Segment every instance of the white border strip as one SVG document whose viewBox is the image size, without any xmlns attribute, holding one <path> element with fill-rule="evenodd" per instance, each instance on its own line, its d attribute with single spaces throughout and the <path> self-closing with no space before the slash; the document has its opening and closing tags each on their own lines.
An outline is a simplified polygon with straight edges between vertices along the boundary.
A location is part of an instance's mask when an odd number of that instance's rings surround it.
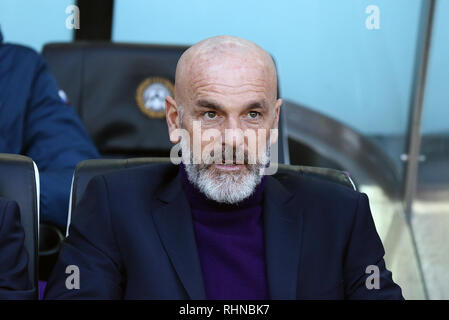
<svg viewBox="0 0 449 320">
<path fill-rule="evenodd" d="M 72 199 L 73 187 L 74 179 L 75 175 L 73 173 L 72 179 L 70 193 L 69 203 L 68 212 L 67 222 L 66 231 L 66 237 L 68 237 L 69 233 L 69 228 L 71 221 L 72 203 Z"/>
<path fill-rule="evenodd" d="M 33 162 L 34 171 L 35 181 L 36 192 L 37 212 L 37 233 L 38 239 L 39 241 L 39 237 L 40 213 L 40 177 L 38 168 L 34 161 Z"/>
<path fill-rule="evenodd" d="M 351 183 L 354 190 L 357 191 L 357 189 L 352 179 L 349 174 L 346 174 L 346 175 Z"/>
</svg>

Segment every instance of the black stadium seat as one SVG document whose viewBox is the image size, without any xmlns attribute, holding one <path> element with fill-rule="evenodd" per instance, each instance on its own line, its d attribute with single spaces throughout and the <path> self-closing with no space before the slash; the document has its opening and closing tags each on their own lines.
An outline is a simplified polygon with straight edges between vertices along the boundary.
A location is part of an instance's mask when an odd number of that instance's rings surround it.
<svg viewBox="0 0 449 320">
<path fill-rule="evenodd" d="M 74 173 L 69 210 L 67 229 L 67 233 L 70 224 L 71 214 L 81 199 L 89 182 L 93 177 L 126 168 L 136 167 L 153 163 L 167 163 L 171 160 L 168 158 L 133 158 L 131 159 L 95 159 L 82 161 L 77 166 Z M 340 184 L 355 190 L 356 187 L 348 173 L 332 169 L 304 166 L 296 166 L 279 164 L 279 171 L 284 171 L 288 170 L 298 172 L 298 174 L 312 176 L 329 181 Z"/>
<path fill-rule="evenodd" d="M 28 272 L 29 270 L 29 276 L 35 290 L 37 299 L 38 289 L 38 233 L 39 211 L 39 176 L 37 168 L 31 158 L 25 156 L 13 154 L 0 154 L 0 196 L 16 201 L 20 207 L 21 222 L 25 232 L 25 247 L 28 253 L 29 261 Z"/>
<path fill-rule="evenodd" d="M 168 157 L 171 146 L 164 114 L 165 107 L 164 100 L 166 93 L 172 94 L 177 61 L 188 46 L 149 45 L 99 42 L 75 42 L 73 43 L 51 43 L 44 46 L 43 54 L 58 82 L 79 114 L 95 144 L 103 156 L 117 158 L 140 157 Z M 279 143 L 279 163 L 289 163 L 286 139 L 286 131 L 283 127 L 284 122 L 281 111 Z"/>
</svg>

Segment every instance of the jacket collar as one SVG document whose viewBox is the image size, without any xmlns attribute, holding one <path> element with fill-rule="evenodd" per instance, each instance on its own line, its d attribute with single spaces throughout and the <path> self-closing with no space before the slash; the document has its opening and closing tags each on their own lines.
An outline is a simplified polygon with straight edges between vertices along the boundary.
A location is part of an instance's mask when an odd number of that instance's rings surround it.
<svg viewBox="0 0 449 320">
<path fill-rule="evenodd" d="M 302 210 L 293 199 L 294 195 L 275 178 L 267 175 L 264 192 L 263 209 L 267 278 L 271 299 L 296 299 L 296 292 L 301 240 L 302 216 Z M 201 267 L 194 234 L 194 229 L 189 204 L 182 187 L 182 178 L 179 171 L 178 175 L 156 193 L 158 204 L 153 207 L 153 218 L 162 242 L 185 289 L 191 299 L 206 299 Z"/>
<path fill-rule="evenodd" d="M 177 176 L 172 180 L 155 195 L 159 202 L 154 206 L 153 213 L 153 219 L 164 247 L 187 293 L 191 299 L 206 299 L 201 267 L 195 239 L 194 230 L 189 204 L 186 196 L 182 189 L 181 178 L 179 170 Z"/>
<path fill-rule="evenodd" d="M 302 221 L 304 207 L 294 201 L 294 196 L 285 186 L 272 176 L 268 176 L 265 190 L 263 211 L 265 246 L 265 253 L 268 285 L 271 299 L 279 300 L 292 299 L 296 299 L 297 282 L 299 269 L 299 258 L 301 253 L 302 231 L 303 224 Z"/>
</svg>

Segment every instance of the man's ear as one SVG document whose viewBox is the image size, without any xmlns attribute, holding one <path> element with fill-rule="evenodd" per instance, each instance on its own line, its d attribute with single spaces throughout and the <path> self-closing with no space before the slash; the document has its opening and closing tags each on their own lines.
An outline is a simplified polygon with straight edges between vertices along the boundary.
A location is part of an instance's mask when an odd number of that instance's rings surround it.
<svg viewBox="0 0 449 320">
<path fill-rule="evenodd" d="M 277 99 L 274 112 L 275 113 L 275 117 L 273 125 L 273 129 L 276 129 L 276 133 L 277 131 L 278 133 L 277 128 L 278 130 L 280 112 L 280 108 L 282 104 L 282 99 Z M 272 144 L 276 143 L 278 139 L 278 134 L 273 134 L 269 136 L 271 137 L 270 142 Z"/>
<path fill-rule="evenodd" d="M 278 127 L 280 111 L 280 108 L 282 104 L 282 99 L 278 98 L 280 99 L 277 99 L 275 106 L 275 125 L 277 129 Z"/>
<path fill-rule="evenodd" d="M 171 142 L 175 144 L 179 142 L 179 137 L 175 139 L 173 134 L 173 140 L 172 138 L 172 134 L 176 129 L 180 129 L 181 124 L 180 123 L 180 116 L 179 112 L 178 107 L 175 100 L 171 97 L 170 96 L 166 96 L 165 100 L 166 104 L 166 109 L 165 107 L 166 115 L 166 119 L 168 127 L 170 139 Z"/>
</svg>

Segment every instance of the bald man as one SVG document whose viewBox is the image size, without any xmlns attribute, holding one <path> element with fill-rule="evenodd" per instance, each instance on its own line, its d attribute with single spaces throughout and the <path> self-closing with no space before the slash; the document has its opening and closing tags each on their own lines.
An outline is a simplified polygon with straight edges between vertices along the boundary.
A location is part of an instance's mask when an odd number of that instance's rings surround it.
<svg viewBox="0 0 449 320">
<path fill-rule="evenodd" d="M 375 228 L 366 195 L 336 184 L 289 172 L 277 172 L 273 162 L 281 101 L 277 96 L 276 69 L 270 56 L 255 43 L 235 37 L 221 36 L 206 39 L 189 48 L 179 60 L 176 71 L 175 96 L 166 98 L 166 118 L 171 140 L 175 146 L 172 159 L 175 164 L 154 164 L 95 177 L 89 184 L 83 198 L 74 213 L 68 237 L 63 245 L 57 264 L 50 278 L 46 295 L 48 299 L 332 299 L 402 299 L 401 289 L 393 282 L 391 273 L 385 267 L 383 247 Z"/>
</svg>

